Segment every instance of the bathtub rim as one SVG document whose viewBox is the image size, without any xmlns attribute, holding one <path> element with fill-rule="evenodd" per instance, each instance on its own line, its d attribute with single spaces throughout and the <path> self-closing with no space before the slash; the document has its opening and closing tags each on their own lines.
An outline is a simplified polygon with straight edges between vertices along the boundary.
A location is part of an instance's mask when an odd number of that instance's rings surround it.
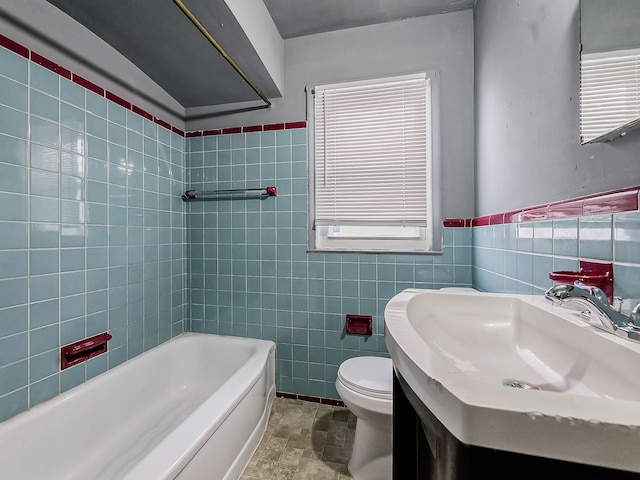
<svg viewBox="0 0 640 480">
<path fill-rule="evenodd" d="M 250 357 L 208 397 L 199 405 L 179 424 L 153 447 L 146 455 L 141 457 L 139 463 L 148 463 L 151 457 L 158 460 L 158 469 L 161 473 L 154 477 L 159 480 L 175 478 L 215 432 L 233 412 L 235 408 L 246 396 L 263 374 L 267 375 L 269 383 L 269 391 L 265 400 L 265 407 L 267 420 L 272 399 L 275 394 L 275 373 L 267 370 L 275 368 L 275 342 L 267 340 L 194 332 L 184 332 L 86 381 L 67 391 L 14 416 L 0 424 L 0 430 L 7 430 L 9 434 L 16 429 L 28 427 L 31 423 L 46 415 L 55 414 L 57 405 L 69 402 L 87 388 L 95 389 L 95 384 L 115 376 L 134 361 L 157 355 L 160 347 L 167 347 L 171 344 L 184 343 L 196 338 L 213 339 L 215 343 L 220 342 L 225 343 L 229 342 L 254 349 Z M 217 411 L 224 412 L 214 418 L 205 412 L 214 400 L 217 404 Z M 129 473 L 135 470 L 136 465 L 122 475 L 128 479 Z M 185 437 L 189 440 L 184 441 L 186 430 L 190 434 Z M 175 446 L 177 436 L 181 440 Z M 205 422 L 198 425 L 204 418 Z M 259 435 L 263 432 L 258 428 Z M 160 451 L 166 452 L 159 456 Z"/>
</svg>

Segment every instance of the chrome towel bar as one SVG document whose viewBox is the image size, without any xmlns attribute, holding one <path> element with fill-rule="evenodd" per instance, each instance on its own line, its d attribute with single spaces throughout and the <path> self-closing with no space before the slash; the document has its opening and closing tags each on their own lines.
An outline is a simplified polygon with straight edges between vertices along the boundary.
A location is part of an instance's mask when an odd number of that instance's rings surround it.
<svg viewBox="0 0 640 480">
<path fill-rule="evenodd" d="M 187 190 L 182 194 L 182 199 L 185 201 L 190 201 L 199 200 L 203 201 L 208 200 L 226 200 L 236 198 L 248 199 L 249 198 L 258 198 L 263 199 L 269 197 L 273 197 L 277 196 L 277 187 L 273 186 L 263 188 L 247 189 L 215 190 L 211 191 Z"/>
</svg>

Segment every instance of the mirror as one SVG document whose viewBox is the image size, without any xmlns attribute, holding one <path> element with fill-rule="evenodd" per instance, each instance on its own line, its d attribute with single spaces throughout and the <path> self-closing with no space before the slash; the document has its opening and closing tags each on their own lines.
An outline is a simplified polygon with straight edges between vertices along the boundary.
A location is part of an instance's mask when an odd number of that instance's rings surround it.
<svg viewBox="0 0 640 480">
<path fill-rule="evenodd" d="M 612 140 L 640 126 L 640 0 L 581 0 L 580 11 L 581 18 L 580 117 L 581 143 L 585 144 Z"/>
</svg>

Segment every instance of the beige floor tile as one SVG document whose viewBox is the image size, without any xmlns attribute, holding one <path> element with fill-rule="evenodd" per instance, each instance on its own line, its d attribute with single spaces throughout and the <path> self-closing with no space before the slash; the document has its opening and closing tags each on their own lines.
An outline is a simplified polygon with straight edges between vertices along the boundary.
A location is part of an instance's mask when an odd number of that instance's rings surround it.
<svg viewBox="0 0 640 480">
<path fill-rule="evenodd" d="M 272 478 L 272 480 L 293 480 L 295 475 L 298 470 L 298 465 L 284 465 L 280 464 L 276 469 Z"/>
<path fill-rule="evenodd" d="M 347 451 L 342 447 L 338 447 L 326 446 L 323 451 L 321 459 L 330 462 L 335 463 L 344 464 L 348 463 L 351 455 L 351 451 Z"/>
<path fill-rule="evenodd" d="M 337 480 L 340 469 L 340 464 L 334 464 L 320 460 L 314 459 L 302 459 L 298 470 L 294 478 L 296 480 Z"/>
<path fill-rule="evenodd" d="M 303 449 L 286 447 L 280 458 L 279 463 L 282 465 L 291 465 L 295 466 L 299 465 L 302 455 L 304 451 Z"/>
<path fill-rule="evenodd" d="M 259 446 L 244 472 L 240 480 L 353 480 L 347 468 L 353 444 L 355 424 L 355 417 L 345 408 L 291 399 L 275 398 L 266 431 Z"/>
</svg>

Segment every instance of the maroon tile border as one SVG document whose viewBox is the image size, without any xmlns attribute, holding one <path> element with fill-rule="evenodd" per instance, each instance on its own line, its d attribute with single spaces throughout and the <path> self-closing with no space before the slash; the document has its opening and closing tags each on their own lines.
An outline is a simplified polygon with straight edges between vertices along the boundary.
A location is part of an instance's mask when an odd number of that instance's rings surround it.
<svg viewBox="0 0 640 480">
<path fill-rule="evenodd" d="M 100 96 L 105 96 L 105 90 L 92 82 L 76 74 L 73 74 L 72 79 L 73 82 L 93 92 Z"/>
<path fill-rule="evenodd" d="M 40 55 L 33 51 L 31 51 L 31 55 L 30 57 L 32 61 L 70 80 L 72 79 L 72 73 L 67 69 L 59 65 Z"/>
<path fill-rule="evenodd" d="M 156 117 L 153 118 L 154 123 L 155 123 L 169 130 L 172 130 L 173 127 L 167 122 L 163 120 Z M 181 135 L 184 136 L 184 132 L 179 131 L 183 134 Z"/>
<path fill-rule="evenodd" d="M 133 105 L 129 102 L 122 98 L 117 95 L 116 95 L 109 91 L 106 91 L 106 93 L 105 97 L 109 100 L 121 106 L 126 109 L 134 111 L 133 110 Z M 144 110 L 140 109 L 139 110 L 144 112 Z"/>
<path fill-rule="evenodd" d="M 634 187 L 636 188 L 612 192 L 602 196 L 592 197 L 588 197 L 584 199 L 583 208 L 583 215 L 593 215 L 638 210 L 638 201 L 640 193 L 638 187 Z"/>
<path fill-rule="evenodd" d="M 131 104 L 131 110 L 135 113 L 147 119 L 147 120 L 154 121 L 154 117 L 152 115 L 145 111 L 135 105 Z"/>
<path fill-rule="evenodd" d="M 548 205 L 539 206 L 529 207 L 525 209 L 521 212 L 520 218 L 520 222 L 546 220 L 548 217 L 547 211 Z"/>
<path fill-rule="evenodd" d="M 474 218 L 472 220 L 472 226 L 486 226 L 491 224 L 490 220 L 492 216 L 488 215 L 486 216 Z"/>
<path fill-rule="evenodd" d="M 28 59 L 29 57 L 29 49 L 21 45 L 5 36 L 0 34 L 0 46 L 4 47 L 11 51 Z"/>
<path fill-rule="evenodd" d="M 326 398 L 297 394 L 285 392 L 281 392 L 277 391 L 275 396 L 290 399 L 295 399 L 317 403 L 335 406 L 343 407 L 346 405 L 340 400 Z"/>
<path fill-rule="evenodd" d="M 284 127 L 285 129 L 289 129 L 306 128 L 308 122 L 304 121 L 299 121 L 297 122 L 287 122 Z"/>
<path fill-rule="evenodd" d="M 283 123 L 276 123 L 272 124 L 265 124 L 264 127 L 264 131 L 272 131 L 285 129 L 285 124 Z"/>
<path fill-rule="evenodd" d="M 452 228 L 461 227 L 465 227 L 466 221 L 466 219 L 458 218 L 448 218 L 443 221 L 443 226 L 446 227 Z"/>
<path fill-rule="evenodd" d="M 576 217 L 583 215 L 583 207 L 584 199 L 578 199 L 576 200 L 571 200 L 563 202 L 556 202 L 548 205 L 547 212 L 548 219 L 556 219 Z"/>
<path fill-rule="evenodd" d="M 481 226 L 524 222 L 578 217 L 602 214 L 608 214 L 640 210 L 640 185 L 623 189 L 560 201 L 544 205 L 539 205 L 511 211 L 474 218 L 470 220 L 472 226 Z M 442 225 L 446 227 L 458 227 L 469 226 L 465 223 L 470 219 L 445 219 Z"/>
<path fill-rule="evenodd" d="M 231 127 L 220 129 L 191 131 L 186 134 L 187 137 L 194 137 L 229 134 L 260 132 L 305 128 L 307 127 L 307 121 L 299 121 L 295 122 L 277 123 L 272 124 L 254 125 L 239 127 Z"/>
</svg>

